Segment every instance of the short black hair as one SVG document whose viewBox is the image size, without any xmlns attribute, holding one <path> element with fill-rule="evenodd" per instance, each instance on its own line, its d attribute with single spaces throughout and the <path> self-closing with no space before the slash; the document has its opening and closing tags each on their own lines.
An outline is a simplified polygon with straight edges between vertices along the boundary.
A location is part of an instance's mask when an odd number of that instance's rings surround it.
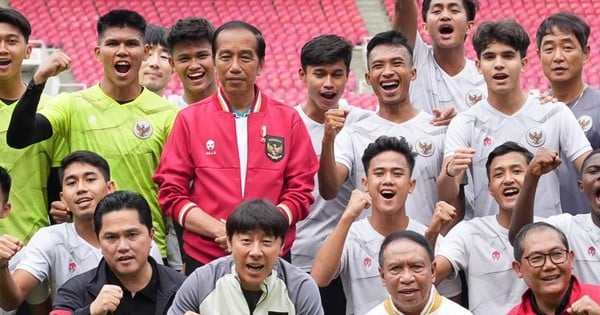
<svg viewBox="0 0 600 315">
<path fill-rule="evenodd" d="M 94 225 L 96 236 L 98 237 L 103 225 L 102 219 L 105 214 L 116 211 L 127 209 L 135 210 L 138 212 L 140 223 L 146 226 L 149 232 L 151 231 L 153 227 L 150 207 L 146 199 L 139 193 L 131 191 L 121 190 L 123 191 L 116 191 L 107 195 L 101 199 L 96 208 L 94 215 Z"/>
<path fill-rule="evenodd" d="M 247 30 L 251 32 L 255 37 L 257 46 L 256 47 L 256 53 L 260 63 L 264 62 L 266 47 L 266 43 L 264 39 L 263 35 L 259 29 L 252 25 L 248 23 L 243 21 L 235 20 L 226 23 L 222 25 L 215 31 L 213 40 L 212 44 L 212 48 L 213 58 L 216 58 L 217 45 L 217 40 L 220 33 L 226 30 Z"/>
<path fill-rule="evenodd" d="M 595 149 L 592 151 L 590 153 L 584 160 L 582 164 L 581 172 L 583 172 L 583 171 L 587 165 L 588 162 L 591 158 L 592 157 L 598 154 L 600 154 L 600 148 L 596 149 Z"/>
<path fill-rule="evenodd" d="M 582 18 L 569 12 L 563 11 L 562 12 L 552 15 L 543 20 L 536 32 L 536 41 L 538 49 L 541 49 L 542 38 L 547 35 L 553 34 L 553 28 L 555 28 L 562 32 L 571 33 L 575 36 L 583 50 L 587 47 L 590 34 L 590 27 Z"/>
<path fill-rule="evenodd" d="M 74 163 L 82 163 L 91 165 L 97 168 L 102 174 L 106 182 L 110 180 L 110 168 L 108 162 L 101 156 L 95 152 L 83 150 L 74 151 L 62 159 L 58 174 L 61 185 L 62 185 L 64 178 L 64 174 L 67 167 Z"/>
<path fill-rule="evenodd" d="M 476 16 L 476 13 L 478 9 L 478 2 L 475 0 L 462 0 L 463 7 L 465 8 L 466 13 L 467 17 L 467 21 L 474 21 Z M 425 23 L 427 20 L 427 11 L 428 11 L 431 4 L 431 0 L 425 0 L 423 1 L 422 12 L 422 18 Z"/>
<path fill-rule="evenodd" d="M 397 31 L 391 30 L 389 31 L 381 32 L 372 37 L 369 41 L 367 45 L 367 52 L 366 56 L 368 62 L 370 55 L 371 51 L 377 46 L 381 45 L 385 45 L 403 47 L 408 51 L 410 58 L 411 59 L 406 61 L 412 66 L 413 51 L 412 47 L 409 45 L 408 40 L 404 33 Z M 367 61 L 367 68 L 369 68 L 369 64 Z"/>
<path fill-rule="evenodd" d="M 523 256 L 524 250 L 524 241 L 527 236 L 530 232 L 534 230 L 538 230 L 549 229 L 555 231 L 559 236 L 563 245 L 564 245 L 567 251 L 569 250 L 569 245 L 567 239 L 565 235 L 561 230 L 554 226 L 545 222 L 537 222 L 533 223 L 530 223 L 522 227 L 515 237 L 513 241 L 513 252 L 515 260 L 521 260 Z"/>
<path fill-rule="evenodd" d="M 284 242 L 286 234 L 289 228 L 289 222 L 280 210 L 269 201 L 262 199 L 252 199 L 243 202 L 235 208 L 231 215 L 227 218 L 226 225 L 226 232 L 230 241 L 235 233 L 244 233 L 259 230 L 272 237 L 279 238 Z"/>
<path fill-rule="evenodd" d="M 0 23 L 6 23 L 14 26 L 18 28 L 24 38 L 26 43 L 28 43 L 29 38 L 31 34 L 32 30 L 31 24 L 25 16 L 19 12 L 13 9 L 7 8 L 0 8 Z"/>
<path fill-rule="evenodd" d="M 328 65 L 343 61 L 347 70 L 349 70 L 352 58 L 353 43 L 340 36 L 332 34 L 324 34 L 316 37 L 305 43 L 301 50 L 301 66 L 304 71 L 309 66 L 315 66 Z"/>
<path fill-rule="evenodd" d="M 4 167 L 0 166 L 0 191 L 3 193 L 4 197 L 3 203 L 7 203 L 8 201 L 12 182 L 11 177 L 7 170 Z"/>
<path fill-rule="evenodd" d="M 112 10 L 105 14 L 101 16 L 97 22 L 97 32 L 99 40 L 102 38 L 105 32 L 108 28 L 117 27 L 129 27 L 139 31 L 139 32 L 143 38 L 146 30 L 146 22 L 144 18 L 138 13 L 134 11 L 130 10 L 119 9 L 117 10 Z"/>
<path fill-rule="evenodd" d="M 146 28 L 144 38 L 144 43 L 154 47 L 159 45 L 163 47 L 168 50 L 169 48 L 166 41 L 167 32 L 168 32 L 166 28 L 158 25 L 153 24 L 149 24 Z"/>
<path fill-rule="evenodd" d="M 422 235 L 414 231 L 408 230 L 398 231 L 392 233 L 385 238 L 382 243 L 380 247 L 378 259 L 379 259 L 379 266 L 382 267 L 384 266 L 384 252 L 388 245 L 393 242 L 397 240 L 406 239 L 412 241 L 416 243 L 425 249 L 431 262 L 433 262 L 435 257 L 433 248 L 427 239 Z"/>
<path fill-rule="evenodd" d="M 524 147 L 515 142 L 511 141 L 507 141 L 493 149 L 489 154 L 486 163 L 486 171 L 488 178 L 488 182 L 491 178 L 490 173 L 490 168 L 493 161 L 496 157 L 505 155 L 512 152 L 516 152 L 521 153 L 525 158 L 528 165 L 533 158 L 533 154 L 528 150 Z"/>
<path fill-rule="evenodd" d="M 215 27 L 207 19 L 196 17 L 182 18 L 172 25 L 168 32 L 167 43 L 169 50 L 172 51 L 175 45 L 182 42 L 206 42 L 212 45 L 213 39 L 214 39 Z"/>
<path fill-rule="evenodd" d="M 408 163 L 411 176 L 414 168 L 416 154 L 413 152 L 411 147 L 404 137 L 384 136 L 386 135 L 378 137 L 373 143 L 370 143 L 364 151 L 362 158 L 363 166 L 366 174 L 368 174 L 370 163 L 373 158 L 383 152 L 388 151 L 394 151 L 404 156 Z"/>
<path fill-rule="evenodd" d="M 504 19 L 506 20 L 494 21 L 487 21 L 480 24 L 473 38 L 473 46 L 477 54 L 478 59 L 481 59 L 481 54 L 490 44 L 497 43 L 501 43 L 511 47 L 520 53 L 521 60 L 527 56 L 527 49 L 530 43 L 530 39 L 524 28 L 513 19 Z"/>
</svg>

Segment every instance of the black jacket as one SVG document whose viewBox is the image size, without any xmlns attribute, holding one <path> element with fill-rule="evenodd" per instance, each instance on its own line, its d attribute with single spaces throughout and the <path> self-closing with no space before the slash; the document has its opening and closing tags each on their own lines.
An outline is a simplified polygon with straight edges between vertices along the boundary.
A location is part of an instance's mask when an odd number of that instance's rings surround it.
<svg viewBox="0 0 600 315">
<path fill-rule="evenodd" d="M 102 259 L 97 268 L 91 270 L 70 279 L 62 286 L 58 289 L 53 308 L 55 310 L 66 310 L 73 314 L 90 314 L 90 305 L 96 298 L 101 289 L 107 282 L 107 276 L 106 269 L 108 268 L 104 259 Z M 156 265 L 158 273 L 158 291 L 156 294 L 156 315 L 165 315 L 170 306 L 177 291 L 185 279 L 185 276 L 170 268 L 155 263 L 153 259 L 149 256 L 149 260 Z M 62 314 L 62 312 L 56 312 L 56 314 Z"/>
</svg>

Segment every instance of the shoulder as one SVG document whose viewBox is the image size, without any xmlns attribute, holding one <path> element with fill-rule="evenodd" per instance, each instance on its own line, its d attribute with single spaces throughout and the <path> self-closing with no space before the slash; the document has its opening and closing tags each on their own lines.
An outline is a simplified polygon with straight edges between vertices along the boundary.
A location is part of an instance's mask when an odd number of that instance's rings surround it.
<svg viewBox="0 0 600 315">
<path fill-rule="evenodd" d="M 181 286 L 181 284 L 185 281 L 186 277 L 179 272 L 171 268 L 157 263 L 156 265 L 161 281 L 165 281 L 174 285 L 177 287 Z"/>
</svg>

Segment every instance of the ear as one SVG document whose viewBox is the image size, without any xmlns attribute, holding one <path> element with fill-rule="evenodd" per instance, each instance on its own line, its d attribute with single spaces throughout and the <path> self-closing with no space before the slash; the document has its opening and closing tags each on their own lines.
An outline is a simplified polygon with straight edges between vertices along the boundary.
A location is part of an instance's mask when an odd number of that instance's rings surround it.
<svg viewBox="0 0 600 315">
<path fill-rule="evenodd" d="M 436 279 L 436 273 L 437 265 L 435 259 L 432 263 L 431 267 L 432 279 L 432 283 L 434 283 L 435 285 Z"/>
<path fill-rule="evenodd" d="M 149 44 L 145 44 L 144 47 L 144 56 L 143 60 L 145 61 L 150 57 L 151 53 L 151 48 Z"/>
<path fill-rule="evenodd" d="M 521 267 L 519 262 L 517 261 L 513 261 L 512 263 L 512 267 L 518 278 L 523 278 L 523 275 L 521 271 Z"/>
<path fill-rule="evenodd" d="M 591 49 L 589 45 L 583 49 L 584 58 L 583 56 L 583 64 L 585 65 L 587 62 L 590 55 Z"/>
<path fill-rule="evenodd" d="M 4 219 L 7 218 L 11 210 L 12 205 L 8 202 L 1 208 L 0 209 L 0 219 Z"/>
<path fill-rule="evenodd" d="M 578 185 L 580 193 L 581 192 L 583 192 L 583 184 L 581 180 L 578 180 Z"/>
<path fill-rule="evenodd" d="M 173 58 L 171 55 L 169 58 L 169 64 L 172 69 L 173 73 L 174 71 L 174 63 Z"/>
<path fill-rule="evenodd" d="M 410 80 L 413 81 L 417 78 L 417 69 L 413 67 L 411 70 L 411 75 Z"/>
<path fill-rule="evenodd" d="M 100 48 L 99 46 L 95 46 L 94 48 L 94 52 L 95 58 L 99 61 L 101 61 L 100 52 Z"/>
<path fill-rule="evenodd" d="M 491 196 L 492 194 L 491 187 L 491 183 L 488 182 L 488 192 Z"/>
<path fill-rule="evenodd" d="M 417 179 L 411 178 L 408 185 L 408 193 L 411 195 L 414 190 L 416 186 L 417 183 L 416 180 Z"/>
<path fill-rule="evenodd" d="M 426 22 L 424 22 L 426 21 L 422 22 L 422 29 L 429 35 L 430 35 L 428 27 Z"/>
<path fill-rule="evenodd" d="M 116 185 L 114 181 L 112 180 L 111 180 L 107 182 L 107 189 L 109 193 L 111 193 L 115 192 L 116 188 Z"/>
<path fill-rule="evenodd" d="M 24 59 L 29 59 L 31 55 L 32 50 L 32 46 L 28 44 L 26 48 Z"/>
<path fill-rule="evenodd" d="M 476 67 L 479 74 L 482 74 L 480 61 L 478 57 L 475 61 Z"/>
<path fill-rule="evenodd" d="M 521 65 L 522 67 L 521 72 L 525 72 L 527 69 L 528 63 L 528 59 L 527 57 L 523 57 L 521 60 Z"/>
<path fill-rule="evenodd" d="M 370 86 L 372 86 L 371 81 L 370 73 L 368 69 L 367 72 L 365 74 L 365 79 L 366 83 Z"/>
<path fill-rule="evenodd" d="M 306 83 L 306 74 L 304 70 L 300 67 L 298 71 L 299 76 L 301 80 L 305 83 Z"/>
<path fill-rule="evenodd" d="M 259 62 L 257 70 L 257 76 L 260 76 L 262 72 L 262 69 L 264 65 L 264 59 L 260 61 Z"/>
<path fill-rule="evenodd" d="M 150 235 L 150 239 L 154 239 L 155 231 L 155 230 L 153 227 L 149 232 L 151 233 L 149 233 Z"/>
<path fill-rule="evenodd" d="M 570 250 L 568 254 L 568 258 L 571 265 L 574 266 L 575 258 L 575 254 L 573 250 Z"/>
<path fill-rule="evenodd" d="M 367 177 L 363 177 L 361 181 L 363 190 L 364 191 L 368 192 L 368 188 L 367 190 L 368 185 L 368 181 Z"/>
<path fill-rule="evenodd" d="M 468 23 L 467 21 L 467 26 L 466 35 L 468 36 L 472 31 L 474 27 L 474 21 L 469 21 Z"/>
<path fill-rule="evenodd" d="M 385 286 L 385 278 L 383 270 L 381 267 L 378 267 L 378 271 L 380 276 L 380 278 L 384 286 Z"/>
</svg>

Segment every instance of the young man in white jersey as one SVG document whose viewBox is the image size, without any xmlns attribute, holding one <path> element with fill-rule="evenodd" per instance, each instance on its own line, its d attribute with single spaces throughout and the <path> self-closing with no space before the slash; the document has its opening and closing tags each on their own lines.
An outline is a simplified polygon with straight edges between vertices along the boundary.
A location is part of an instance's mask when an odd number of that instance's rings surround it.
<svg viewBox="0 0 600 315">
<path fill-rule="evenodd" d="M 459 195 L 459 191 L 466 169 L 470 168 L 473 176 L 471 185 L 466 186 L 474 196 L 474 212 L 465 214 L 465 218 L 498 214 L 498 206 L 487 190 L 487 176 L 485 166 L 488 155 L 495 147 L 507 141 L 515 141 L 532 152 L 536 152 L 542 145 L 562 152 L 579 170 L 585 157 L 591 150 L 590 145 L 570 110 L 561 102 L 541 105 L 537 97 L 529 96 L 521 89 L 520 76 L 527 66 L 526 50 L 529 45 L 529 38 L 524 28 L 511 19 L 497 22 L 485 22 L 480 25 L 473 39 L 474 46 L 478 56 L 477 65 L 486 80 L 488 91 L 488 98 L 455 117 L 448 128 L 445 144 L 444 163 L 437 182 L 440 199 L 449 202 L 455 202 Z M 562 212 L 560 205 L 558 171 L 542 179 L 540 193 L 545 198 L 540 198 L 536 204 L 536 215 L 545 217 Z"/>
<path fill-rule="evenodd" d="M 307 127 L 316 155 L 320 156 L 325 130 L 325 121 L 326 111 L 335 110 L 343 114 L 344 119 L 343 124 L 349 124 L 370 116 L 373 112 L 356 107 L 340 102 L 348 80 L 353 46 L 348 40 L 336 35 L 321 35 L 310 40 L 302 48 L 300 57 L 301 63 L 299 74 L 307 89 L 307 98 L 306 102 L 295 107 Z M 318 249 L 326 238 L 333 230 L 344 210 L 351 192 L 344 190 L 333 200 L 324 200 L 319 194 L 318 186 L 316 182 L 313 194 L 315 201 L 311 206 L 310 213 L 306 219 L 298 223 L 296 239 L 292 247 L 292 263 L 305 272 L 309 272 Z M 328 286 L 320 289 L 325 314 L 337 314 L 344 313 L 345 301 L 341 280 L 337 278 Z"/>
<path fill-rule="evenodd" d="M 212 44 L 215 28 L 209 21 L 203 18 L 193 17 L 178 20 L 169 30 L 167 40 L 167 44 L 171 52 L 171 56 L 169 60 L 171 66 L 180 79 L 184 89 L 183 95 L 173 95 L 168 98 L 171 102 L 182 108 L 194 103 L 198 102 L 216 93 L 217 89 L 216 75 L 212 52 Z"/>
<path fill-rule="evenodd" d="M 588 24 L 576 15 L 566 12 L 561 12 L 545 18 L 537 29 L 536 40 L 538 53 L 544 73 L 551 85 L 551 92 L 553 97 L 567 105 L 573 112 L 591 145 L 593 150 L 600 148 L 600 90 L 587 84 L 583 79 L 583 69 L 588 60 L 590 53 L 590 48 L 588 41 L 590 34 L 590 28 Z M 571 163 L 564 163 L 559 166 L 561 204 L 563 209 L 573 214 L 584 213 L 588 211 L 589 205 L 585 197 L 579 190 L 578 184 L 579 172 Z"/>
<path fill-rule="evenodd" d="M 438 200 L 435 179 L 442 165 L 444 141 L 446 127 L 431 125 L 432 115 L 413 106 L 409 94 L 409 87 L 417 74 L 412 62 L 412 50 L 403 34 L 395 31 L 386 31 L 378 34 L 371 39 L 367 47 L 368 70 L 366 77 L 379 101 L 379 110 L 376 114 L 345 127 L 341 130 L 345 113 L 339 110 L 329 110 L 326 114 L 325 131 L 320 159 L 319 180 L 320 195 L 327 200 L 337 197 L 342 188 L 348 191 L 361 187 L 361 181 L 365 176 L 365 171 L 359 164 L 366 146 L 382 135 L 390 135 L 404 137 L 417 155 L 417 161 L 413 175 L 419 183 L 407 200 L 407 215 L 423 224 L 429 224 L 435 205 Z"/>
<path fill-rule="evenodd" d="M 549 217 L 544 221 L 559 228 L 566 236 L 569 242 L 569 247 L 575 252 L 574 273 L 583 283 L 600 284 L 600 271 L 598 267 L 600 263 L 599 245 L 600 235 L 600 171 L 600 150 L 596 149 L 590 153 L 583 163 L 579 185 L 580 190 L 585 196 L 590 205 L 589 213 L 573 215 L 566 213 Z M 544 149 L 539 150 L 527 169 L 520 194 L 513 212 L 509 234 L 511 241 L 524 225 L 532 222 L 534 206 L 537 198 L 548 198 L 544 195 L 537 195 L 536 190 L 542 178 L 553 172 L 561 162 L 559 154 L 554 150 Z"/>
<path fill-rule="evenodd" d="M 64 139 L 70 150 L 90 150 L 103 156 L 112 165 L 114 178 L 122 189 L 140 192 L 151 205 L 156 232 L 155 238 L 163 256 L 167 256 L 164 219 L 157 199 L 157 187 L 151 180 L 152 173 L 156 167 L 177 112 L 177 107 L 139 84 L 139 72 L 142 61 L 148 56 L 148 47 L 144 45 L 146 20 L 136 12 L 128 10 L 113 10 L 99 18 L 97 24 L 98 44 L 94 49 L 95 58 L 103 65 L 103 76 L 99 84 L 78 92 L 61 94 L 53 99 L 36 114 L 39 97 L 48 78 L 61 72 L 67 68 L 61 63 L 49 63 L 40 67 L 30 82 L 26 92 L 17 105 L 11 119 L 6 138 L 9 145 L 16 148 L 23 148 L 56 135 Z M 70 210 L 58 201 L 52 207 L 65 213 Z"/>
<path fill-rule="evenodd" d="M 424 30 L 429 34 L 432 40 L 431 46 L 425 43 L 418 32 L 418 0 L 396 0 L 393 22 L 393 29 L 404 33 L 407 37 L 410 45 L 414 49 L 413 62 L 419 73 L 415 81 L 411 84 L 410 95 L 415 107 L 419 108 L 435 115 L 437 121 L 447 123 L 458 112 L 464 111 L 485 97 L 487 93 L 483 77 L 478 73 L 474 62 L 465 57 L 465 40 L 474 27 L 474 22 L 477 9 L 477 4 L 475 0 L 424 0 L 421 12 Z"/>
<path fill-rule="evenodd" d="M 79 274 L 96 267 L 102 256 L 99 243 L 94 231 L 93 217 L 97 203 L 106 195 L 114 191 L 116 185 L 110 178 L 110 170 L 106 160 L 93 152 L 85 151 L 75 151 L 62 160 L 59 175 L 62 185 L 61 200 L 71 209 L 74 219 L 74 223 L 65 223 L 54 225 L 40 229 L 26 246 L 18 238 L 8 235 L 0 236 L 0 289 L 3 293 L 0 297 L 0 307 L 6 310 L 11 310 L 19 306 L 39 284 L 49 285 L 52 299 L 56 294 L 57 289 L 66 281 L 75 275 Z M 19 250 L 25 251 L 21 255 L 21 259 L 12 276 L 8 268 L 8 263 Z M 153 258 L 161 260 L 159 251 L 153 245 Z"/>
<path fill-rule="evenodd" d="M 146 27 L 144 38 L 144 42 L 149 48 L 149 56 L 144 60 L 142 62 L 139 73 L 140 84 L 160 96 L 164 96 L 165 88 L 166 88 L 173 73 L 173 70 L 169 62 L 170 57 L 170 53 L 166 43 L 167 29 L 161 26 L 151 24 Z"/>
<path fill-rule="evenodd" d="M 512 211 L 520 191 L 526 169 L 533 156 L 528 150 L 514 142 L 507 142 L 495 148 L 489 155 L 486 164 L 486 168 L 489 180 L 488 187 L 489 191 L 499 206 L 499 214 L 462 221 L 449 231 L 436 254 L 436 282 L 457 276 L 459 271 L 464 271 L 468 288 L 469 310 L 475 314 L 504 314 L 520 301 L 521 294 L 526 290 L 526 284 L 514 274 L 512 267 L 513 248 L 508 238 L 508 233 Z"/>
<path fill-rule="evenodd" d="M 438 234 L 443 227 L 450 222 L 455 214 L 454 208 L 446 203 L 440 201 L 436 206 L 436 211 L 429 228 L 408 216 L 406 212 L 406 198 L 413 191 L 417 182 L 411 175 L 415 164 L 415 155 L 404 138 L 381 136 L 366 148 L 362 157 L 362 163 L 367 175 L 362 180 L 362 188 L 368 192 L 355 189 L 346 208 L 334 230 L 319 250 L 312 267 L 311 274 L 319 286 L 326 286 L 337 276 L 341 277 L 347 302 L 346 307 L 346 314 L 363 314 L 383 301 L 389 295 L 381 283 L 378 268 L 379 249 L 384 238 L 395 231 L 410 230 L 427 235 L 433 245 Z M 460 288 L 453 287 L 442 291 L 445 295 L 454 296 L 460 293 Z M 372 210 L 371 215 L 355 222 L 370 206 Z"/>
</svg>

